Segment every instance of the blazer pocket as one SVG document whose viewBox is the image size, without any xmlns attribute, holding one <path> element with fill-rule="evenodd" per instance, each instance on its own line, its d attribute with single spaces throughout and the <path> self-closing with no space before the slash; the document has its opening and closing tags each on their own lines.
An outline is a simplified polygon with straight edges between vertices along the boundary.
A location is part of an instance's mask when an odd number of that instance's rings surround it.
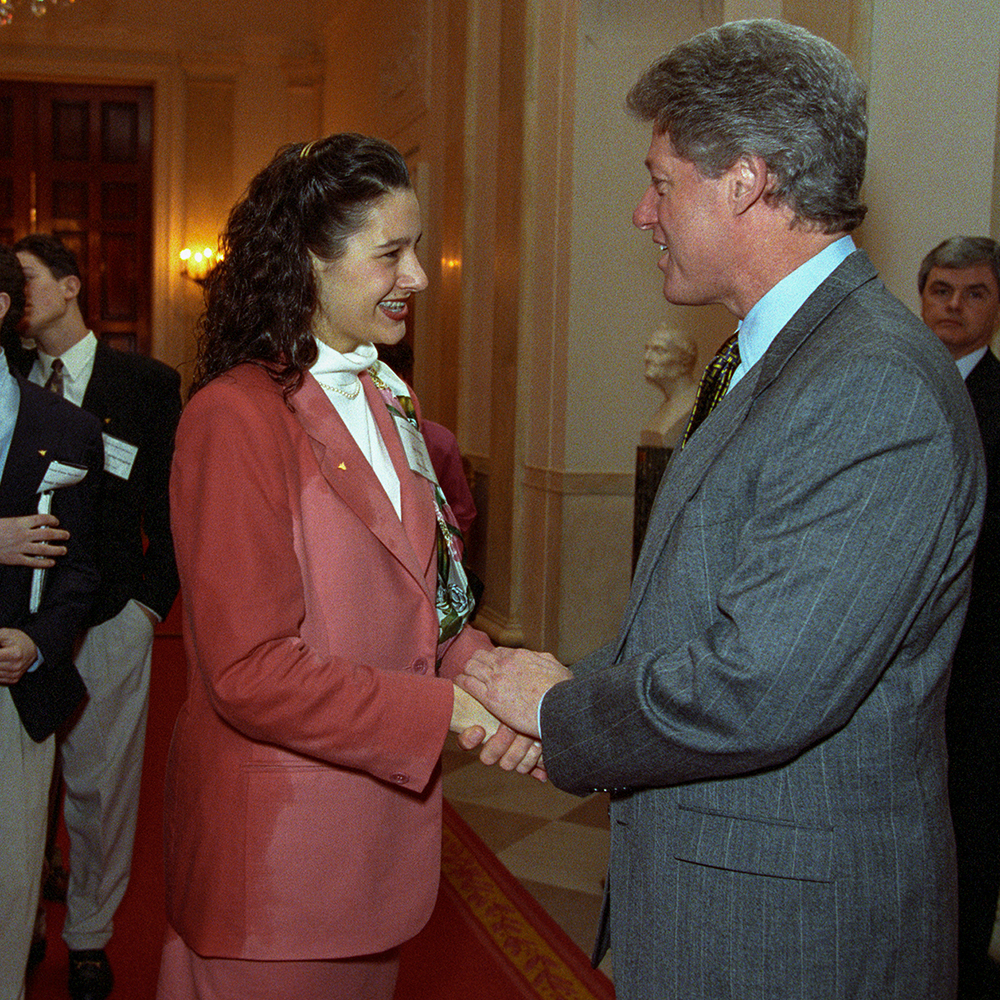
<svg viewBox="0 0 1000 1000">
<path fill-rule="evenodd" d="M 833 882 L 833 828 L 804 827 L 776 821 L 761 820 L 704 812 L 679 806 L 674 857 L 678 860 L 728 870 L 771 877 L 820 882 Z"/>
</svg>

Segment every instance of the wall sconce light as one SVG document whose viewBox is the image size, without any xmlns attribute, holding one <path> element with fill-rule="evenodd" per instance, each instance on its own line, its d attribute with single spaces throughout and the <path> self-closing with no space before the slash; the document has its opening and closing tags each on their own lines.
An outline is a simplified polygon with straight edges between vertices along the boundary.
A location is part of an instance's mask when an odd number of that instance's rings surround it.
<svg viewBox="0 0 1000 1000">
<path fill-rule="evenodd" d="M 198 251 L 193 251 L 189 248 L 185 248 L 180 252 L 181 266 L 181 274 L 200 284 L 204 282 L 209 272 L 221 258 L 220 254 L 208 248 Z"/>
</svg>

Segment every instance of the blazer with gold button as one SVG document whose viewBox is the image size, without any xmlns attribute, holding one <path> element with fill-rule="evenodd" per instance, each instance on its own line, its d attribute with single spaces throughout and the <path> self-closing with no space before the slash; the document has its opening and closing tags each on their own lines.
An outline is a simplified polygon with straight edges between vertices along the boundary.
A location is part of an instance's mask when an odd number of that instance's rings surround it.
<svg viewBox="0 0 1000 1000">
<path fill-rule="evenodd" d="M 453 699 L 451 680 L 475 649 L 490 646 L 486 636 L 468 627 L 439 649 L 436 605 L 436 523 L 430 484 L 411 470 L 383 399 L 366 374 L 361 383 L 401 483 L 401 520 L 337 412 L 311 375 L 287 401 L 263 368 L 242 364 L 196 392 L 180 420 L 171 479 L 171 515 L 181 583 L 189 691 L 176 723 L 165 788 L 168 919 L 189 947 L 206 956 L 271 960 L 335 958 L 379 952 L 413 937 L 428 920 L 436 898 L 440 864 L 440 753 L 448 731 Z"/>
<path fill-rule="evenodd" d="M 85 695 L 84 685 L 72 661 L 75 640 L 94 599 L 100 579 L 95 559 L 95 527 L 99 479 L 103 463 L 99 423 L 53 393 L 42 390 L 11 370 L 21 394 L 7 458 L 0 476 L 0 517 L 18 517 L 36 513 L 40 485 L 53 460 L 85 467 L 89 472 L 79 484 L 54 490 L 52 512 L 70 534 L 65 553 L 49 571 L 38 611 L 32 614 L 30 604 L 33 569 L 24 566 L 0 565 L 0 626 L 21 629 L 35 642 L 43 661 L 8 689 L 27 733 L 38 743 L 47 738 L 69 718 Z M 0 350 L 0 366 L 7 367 L 4 353 Z"/>
</svg>

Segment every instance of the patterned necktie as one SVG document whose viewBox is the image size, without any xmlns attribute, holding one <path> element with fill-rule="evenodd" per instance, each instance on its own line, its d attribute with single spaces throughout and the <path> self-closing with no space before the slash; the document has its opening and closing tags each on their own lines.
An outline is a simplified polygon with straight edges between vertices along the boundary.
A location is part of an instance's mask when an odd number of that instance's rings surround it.
<svg viewBox="0 0 1000 1000">
<path fill-rule="evenodd" d="M 55 358 L 52 363 L 51 374 L 43 387 L 61 396 L 64 396 L 63 379 L 63 363 L 60 358 Z"/>
<path fill-rule="evenodd" d="M 681 449 L 685 446 L 693 433 L 725 395 L 733 374 L 740 363 L 740 358 L 737 332 L 724 342 L 706 367 L 700 381 L 695 403 L 681 442 Z"/>
</svg>

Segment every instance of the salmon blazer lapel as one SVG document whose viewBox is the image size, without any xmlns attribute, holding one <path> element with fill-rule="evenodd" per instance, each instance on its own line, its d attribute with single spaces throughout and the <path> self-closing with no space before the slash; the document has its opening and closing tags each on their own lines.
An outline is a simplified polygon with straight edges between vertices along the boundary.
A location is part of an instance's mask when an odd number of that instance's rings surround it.
<svg viewBox="0 0 1000 1000">
<path fill-rule="evenodd" d="M 321 473 L 333 491 L 370 531 L 376 540 L 392 553 L 405 570 L 416 579 L 422 589 L 426 589 L 424 568 L 411 540 L 380 482 L 339 415 L 313 376 L 307 373 L 301 389 L 294 396 L 295 416 L 307 435 Z M 375 400 L 369 395 L 370 379 L 362 378 L 368 400 L 400 479 L 401 491 L 404 498 L 411 487 L 407 480 L 413 477 L 404 461 L 402 471 L 392 445 L 401 453 L 401 445 L 388 434 L 375 406 L 385 409 L 385 404 L 374 389 Z"/>
<path fill-rule="evenodd" d="M 397 418 L 390 414 L 385 397 L 365 372 L 361 380 L 370 406 L 399 478 L 401 493 L 402 524 L 423 569 L 423 575 L 431 595 L 436 595 L 437 581 L 437 517 L 433 496 L 434 485 L 418 473 L 411 469 L 396 424 Z"/>
</svg>

